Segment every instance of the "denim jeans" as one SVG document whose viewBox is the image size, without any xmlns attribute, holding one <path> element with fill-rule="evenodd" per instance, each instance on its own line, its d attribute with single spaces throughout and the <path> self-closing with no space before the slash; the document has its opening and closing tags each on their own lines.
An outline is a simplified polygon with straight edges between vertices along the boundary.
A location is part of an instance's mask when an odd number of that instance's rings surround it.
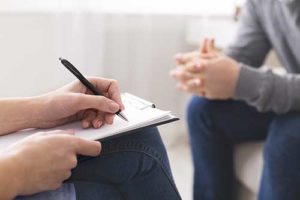
<svg viewBox="0 0 300 200">
<path fill-rule="evenodd" d="M 99 157 L 94 158 L 80 159 L 79 164 L 73 171 L 71 178 L 66 182 L 74 184 L 77 200 L 121 200 L 125 199 L 132 200 L 152 200 L 156 199 L 163 200 L 177 200 L 181 199 L 174 182 L 172 176 L 166 151 L 159 134 L 156 128 L 147 128 L 142 131 L 113 139 L 107 140 L 102 142 L 102 151 Z M 45 196 L 45 192 L 41 195 Z"/>
<path fill-rule="evenodd" d="M 221 101 L 209 100 L 198 97 L 193 97 L 188 107 L 187 117 L 193 156 L 194 168 L 194 200 L 230 200 L 234 199 L 233 147 L 234 144 L 247 141 L 255 141 L 266 140 L 263 156 L 264 160 L 263 173 L 261 180 L 259 195 L 259 200 L 300 200 L 300 194 L 300 113 L 292 113 L 277 115 L 271 112 L 267 113 L 262 113 L 242 102 L 230 100 L 226 101 Z"/>
</svg>

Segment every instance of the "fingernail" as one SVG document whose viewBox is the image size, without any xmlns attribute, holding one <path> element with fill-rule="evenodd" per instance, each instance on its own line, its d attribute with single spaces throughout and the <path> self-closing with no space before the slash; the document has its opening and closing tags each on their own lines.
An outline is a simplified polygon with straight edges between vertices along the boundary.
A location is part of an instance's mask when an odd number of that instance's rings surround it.
<svg viewBox="0 0 300 200">
<path fill-rule="evenodd" d="M 182 54 L 179 53 L 174 56 L 174 57 L 176 60 L 181 59 L 182 55 Z"/>
<path fill-rule="evenodd" d="M 88 121 L 84 121 L 83 124 L 84 129 L 85 128 L 89 128 L 90 124 Z"/>
<path fill-rule="evenodd" d="M 98 120 L 96 124 L 97 127 L 100 128 L 102 124 L 102 121 Z"/>
<path fill-rule="evenodd" d="M 201 69 L 202 67 L 203 66 L 199 63 L 198 63 L 195 65 L 196 69 Z"/>
<path fill-rule="evenodd" d="M 201 82 L 201 80 L 200 79 L 196 79 L 194 83 L 196 87 L 197 86 L 200 86 Z"/>
</svg>

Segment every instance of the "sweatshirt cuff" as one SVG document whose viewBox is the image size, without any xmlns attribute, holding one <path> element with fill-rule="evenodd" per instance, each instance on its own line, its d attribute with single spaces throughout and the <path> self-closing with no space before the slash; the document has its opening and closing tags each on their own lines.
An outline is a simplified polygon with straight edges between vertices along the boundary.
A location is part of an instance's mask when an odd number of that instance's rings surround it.
<svg viewBox="0 0 300 200">
<path fill-rule="evenodd" d="M 259 95 L 259 91 L 263 84 L 264 78 L 264 72 L 263 74 L 260 70 L 253 68 L 252 68 L 242 63 L 240 65 L 240 72 L 236 87 L 235 93 L 234 95 L 234 99 L 238 100 L 251 101 L 256 99 Z"/>
</svg>

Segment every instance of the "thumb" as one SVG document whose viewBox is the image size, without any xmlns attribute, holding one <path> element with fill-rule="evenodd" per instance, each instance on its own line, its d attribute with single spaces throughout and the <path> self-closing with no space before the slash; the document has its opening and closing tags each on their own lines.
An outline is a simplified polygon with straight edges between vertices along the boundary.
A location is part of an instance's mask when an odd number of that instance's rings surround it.
<svg viewBox="0 0 300 200">
<path fill-rule="evenodd" d="M 81 110 L 90 109 L 96 109 L 96 110 L 105 112 L 110 113 L 116 113 L 120 108 L 120 106 L 115 102 L 103 96 L 89 95 L 82 94 L 80 104 Z"/>
<path fill-rule="evenodd" d="M 74 135 L 75 135 L 75 130 L 71 129 L 65 130 L 57 130 L 59 129 L 50 131 L 44 132 L 40 132 L 35 134 L 46 135 L 61 134 Z"/>
<path fill-rule="evenodd" d="M 204 54 L 207 53 L 207 44 L 208 40 L 206 37 L 200 44 L 200 49 L 199 47 L 200 54 Z"/>
<path fill-rule="evenodd" d="M 76 153 L 80 155 L 89 156 L 98 156 L 100 154 L 101 150 L 101 143 L 98 141 L 92 141 L 80 138 L 74 138 L 77 139 L 77 144 L 75 148 Z"/>
</svg>

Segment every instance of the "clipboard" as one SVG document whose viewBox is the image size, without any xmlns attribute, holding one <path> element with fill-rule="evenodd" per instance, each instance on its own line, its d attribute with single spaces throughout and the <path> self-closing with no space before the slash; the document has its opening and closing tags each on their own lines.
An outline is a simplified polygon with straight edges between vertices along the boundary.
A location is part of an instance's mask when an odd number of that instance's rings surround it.
<svg viewBox="0 0 300 200">
<path fill-rule="evenodd" d="M 155 104 L 140 97 L 134 95 L 130 93 L 122 93 L 121 98 L 122 96 L 122 100 L 125 105 L 135 107 L 135 108 L 141 110 L 150 109 L 154 109 L 161 110 L 155 107 L 157 106 Z M 99 141 L 103 141 L 112 139 L 118 137 L 130 134 L 136 132 L 141 131 L 141 130 L 146 128 L 155 127 L 173 122 L 180 120 L 179 118 L 171 114 L 171 111 L 170 114 L 167 116 L 170 118 L 159 121 L 137 128 L 114 135 L 100 139 L 97 140 Z"/>
</svg>

